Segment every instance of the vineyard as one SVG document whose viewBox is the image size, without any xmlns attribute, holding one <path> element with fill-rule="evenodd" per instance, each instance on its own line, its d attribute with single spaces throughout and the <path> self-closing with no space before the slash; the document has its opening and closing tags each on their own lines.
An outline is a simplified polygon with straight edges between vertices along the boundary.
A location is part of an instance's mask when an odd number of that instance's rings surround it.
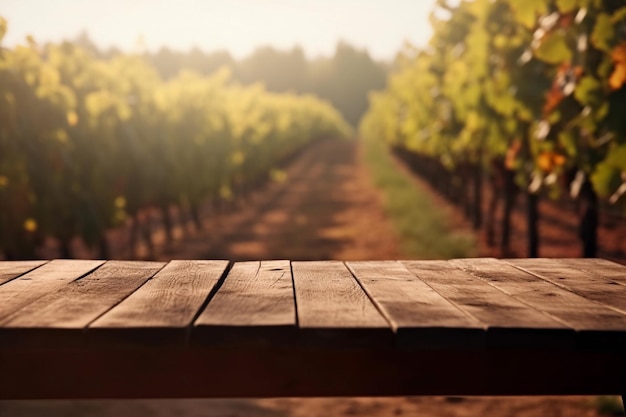
<svg viewBox="0 0 626 417">
<path fill-rule="evenodd" d="M 138 56 L 123 54 L 107 60 L 97 58 L 71 43 L 39 45 L 30 38 L 28 44 L 11 49 L 0 47 L 0 257 L 11 259 L 36 257 L 36 252 L 46 239 L 53 238 L 58 242 L 63 257 L 71 257 L 71 240 L 79 238 L 88 246 L 98 248 L 101 257 L 108 258 L 106 231 L 121 224 L 132 223 L 131 230 L 141 231 L 142 213 L 159 211 L 167 233 L 171 234 L 171 212 L 186 212 L 200 228 L 199 208 L 208 202 L 229 201 L 244 193 L 252 186 L 269 178 L 280 179 L 281 172 L 275 168 L 296 151 L 316 139 L 349 135 L 351 129 L 331 105 L 312 96 L 270 93 L 260 85 L 243 86 L 231 80 L 227 69 L 206 77 L 186 70 L 164 82 L 153 67 Z M 0 43 L 8 24 L 0 18 Z"/>
<path fill-rule="evenodd" d="M 509 254 L 512 209 L 524 198 L 527 227 L 527 256 L 536 257 L 540 253 L 539 206 L 540 199 L 550 198 L 565 203 L 573 201 L 579 214 L 578 234 L 581 239 L 581 256 L 595 256 L 598 248 L 597 230 L 600 212 L 623 213 L 626 203 L 626 8 L 622 0 L 482 0 L 455 2 L 439 0 L 431 18 L 434 33 L 427 48 L 421 49 L 407 47 L 399 56 L 385 91 L 370 95 L 370 109 L 359 125 L 362 136 L 371 140 L 383 140 L 444 195 L 464 209 L 476 229 L 485 228 L 488 243 L 499 246 L 501 255 Z M 486 194 L 492 196 L 484 211 L 483 199 Z M 494 224 L 497 213 L 501 213 L 498 228 Z M 486 182 L 492 189 L 485 193 Z"/>
</svg>

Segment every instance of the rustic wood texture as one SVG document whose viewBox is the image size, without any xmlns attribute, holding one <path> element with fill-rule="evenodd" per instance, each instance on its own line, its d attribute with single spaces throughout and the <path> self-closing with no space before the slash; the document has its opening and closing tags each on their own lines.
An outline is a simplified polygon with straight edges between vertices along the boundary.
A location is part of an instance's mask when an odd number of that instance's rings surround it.
<svg viewBox="0 0 626 417">
<path fill-rule="evenodd" d="M 393 343 L 391 327 L 366 294 L 343 263 L 336 261 L 318 261 L 314 262 L 292 262 L 292 266 L 298 321 L 301 338 L 311 344 L 324 344 L 352 346 L 388 346 Z"/>
<path fill-rule="evenodd" d="M 400 262 L 378 261 L 348 262 L 347 264 L 364 289 L 389 321 L 396 332 L 396 340 L 399 346 L 442 347 L 466 347 L 481 345 L 484 337 L 483 324 L 473 316 L 462 311 L 409 271 Z"/>
<path fill-rule="evenodd" d="M 495 346 L 533 346 L 537 347 L 570 345 L 574 343 L 573 338 L 573 329 L 534 308 L 504 293 L 486 282 L 463 271 L 450 262 L 446 261 L 404 261 L 403 264 L 414 274 L 440 294 L 459 308 L 482 322 L 487 330 L 488 344 Z"/>
<path fill-rule="evenodd" d="M 139 287 L 163 267 L 165 263 L 150 262 L 108 261 L 98 269 L 81 279 L 67 284 L 39 298 L 12 315 L 0 321 L 0 339 L 7 343 L 14 343 L 38 345 L 39 332 L 43 329 L 47 329 L 48 343 L 81 343 L 84 328 L 91 322 L 120 302 Z"/>
<path fill-rule="evenodd" d="M 552 283 L 525 272 L 503 261 L 484 259 L 464 259 L 453 261 L 477 276 L 485 280 L 495 287 L 516 298 L 552 316 L 578 330 L 626 330 L 626 316 L 606 307 L 557 286 Z"/>
<path fill-rule="evenodd" d="M 70 282 L 76 280 L 104 263 L 104 261 L 78 260 L 54 260 L 34 270 L 10 281 L 0 286 L 0 321 L 41 297 L 66 285 Z"/>
<path fill-rule="evenodd" d="M 186 338 L 188 328 L 228 267 L 228 261 L 171 261 L 152 278 L 127 298 L 90 325 L 88 333 L 97 344 L 107 341 L 134 344 L 179 344 Z"/>
<path fill-rule="evenodd" d="M 597 274 L 611 281 L 622 285 L 626 285 L 626 266 L 604 259 L 590 258 L 571 258 L 567 259 L 556 259 L 561 263 L 569 267 L 592 273 Z"/>
<path fill-rule="evenodd" d="M 36 268 L 46 263 L 46 261 L 2 261 L 0 264 L 0 285 L 1 285 L 11 280 Z"/>
<path fill-rule="evenodd" d="M 296 324 L 296 314 L 290 261 L 252 261 L 236 263 L 232 268 L 218 291 L 194 323 L 194 340 L 205 343 L 218 344 L 272 344 L 289 342 L 295 336 Z"/>
<path fill-rule="evenodd" d="M 539 277 L 523 271 L 503 261 L 492 259 L 465 259 L 451 261 L 509 295 L 549 315 L 576 330 L 576 343 L 579 348 L 588 349 L 606 349 L 610 348 L 618 350 L 626 348 L 626 315 L 608 307 L 567 290 Z"/>
<path fill-rule="evenodd" d="M 226 277 L 227 261 L 172 261 L 164 267 L 159 263 L 103 261 L 51 261 L 0 285 L 0 399 L 37 398 L 255 397 L 401 395 L 487 395 L 614 394 L 626 392 L 626 316 L 623 312 L 623 266 L 598 260 L 526 260 L 467 259 L 447 261 L 301 262 L 271 261 L 236 263 Z M 0 272 L 11 269 L 0 261 Z"/>
<path fill-rule="evenodd" d="M 565 264 L 556 260 L 550 259 L 512 259 L 507 262 L 521 269 L 584 297 L 617 309 L 626 315 L 626 286 L 619 285 L 596 274 L 569 267 Z"/>
</svg>

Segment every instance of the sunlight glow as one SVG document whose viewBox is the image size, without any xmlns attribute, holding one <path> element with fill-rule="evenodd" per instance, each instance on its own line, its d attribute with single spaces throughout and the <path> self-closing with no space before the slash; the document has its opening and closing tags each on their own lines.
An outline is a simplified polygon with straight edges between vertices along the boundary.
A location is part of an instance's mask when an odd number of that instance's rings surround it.
<svg viewBox="0 0 626 417">
<path fill-rule="evenodd" d="M 26 35 L 32 35 L 38 42 L 55 41 L 74 38 L 84 29 L 98 45 L 105 48 L 115 46 L 129 52 L 137 47 L 138 40 L 142 38 L 149 50 L 156 50 L 163 46 L 185 50 L 196 46 L 206 51 L 226 49 L 236 58 L 246 55 L 259 46 L 267 44 L 283 50 L 300 44 L 310 57 L 332 54 L 337 41 L 343 40 L 359 47 L 366 47 L 375 58 L 391 59 L 406 41 L 419 45 L 427 44 L 431 31 L 427 18 L 434 0 L 319 0 L 315 1 L 295 0 L 115 0 L 3 0 L 1 14 L 8 20 L 9 30 L 3 42 L 9 46 L 22 43 Z"/>
</svg>

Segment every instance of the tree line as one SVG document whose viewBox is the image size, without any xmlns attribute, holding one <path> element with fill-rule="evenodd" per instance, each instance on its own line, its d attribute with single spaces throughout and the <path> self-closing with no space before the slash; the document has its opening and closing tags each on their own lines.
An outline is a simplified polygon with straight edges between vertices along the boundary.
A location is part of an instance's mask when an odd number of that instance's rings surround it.
<svg viewBox="0 0 626 417">
<path fill-rule="evenodd" d="M 491 242 L 498 240 L 504 254 L 508 253 L 512 209 L 522 194 L 525 201 L 528 237 L 527 256 L 539 256 L 538 203 L 544 197 L 572 199 L 578 205 L 582 256 L 595 256 L 597 252 L 597 230 L 601 204 L 626 208 L 626 23 L 626 6 L 622 0 L 495 0 L 454 1 L 439 0 L 431 17 L 433 35 L 426 49 L 408 48 L 398 57 L 397 70 L 389 77 L 385 91 L 371 95 L 369 109 L 360 126 L 363 136 L 384 141 L 407 156 L 419 170 L 452 199 L 465 206 L 477 229 L 485 225 Z M 494 198 L 487 213 L 482 211 L 483 182 L 488 178 Z M 499 206 L 502 213 L 500 236 L 493 237 L 493 216 Z"/>
<path fill-rule="evenodd" d="M 387 63 L 375 61 L 366 50 L 357 48 L 345 42 L 338 42 L 333 56 L 329 57 L 307 58 L 302 48 L 296 45 L 291 50 L 280 50 L 269 46 L 259 47 L 248 56 L 237 60 L 227 51 L 206 52 L 196 47 L 184 52 L 164 47 L 155 52 L 142 51 L 138 54 L 153 66 L 164 79 L 172 78 L 184 69 L 192 70 L 204 75 L 209 75 L 224 67 L 229 67 L 234 78 L 244 84 L 263 83 L 268 91 L 280 92 L 308 93 L 330 101 L 350 124 L 356 126 L 368 107 L 368 91 L 383 88 L 389 67 Z M 121 54 L 117 49 L 101 50 L 84 31 L 73 42 L 96 56 L 108 58 Z"/>
<path fill-rule="evenodd" d="M 273 175 L 275 166 L 308 143 L 319 138 L 349 136 L 350 127 L 332 105 L 311 95 L 269 92 L 260 84 L 245 85 L 236 81 L 226 68 L 209 76 L 186 69 L 165 80 L 144 57 L 130 54 L 117 54 L 108 58 L 99 57 L 70 42 L 40 46 L 32 38 L 24 45 L 8 48 L 1 46 L 8 23 L 0 17 L 0 256 L 11 259 L 36 258 L 36 249 L 50 236 L 59 242 L 63 257 L 71 257 L 70 243 L 76 236 L 92 247 L 98 247 L 102 257 L 107 258 L 106 230 L 129 220 L 139 223 L 141 210 L 160 210 L 167 233 L 171 234 L 170 207 L 177 206 L 189 213 L 200 228 L 199 208 L 206 201 L 232 199 L 251 185 Z"/>
</svg>

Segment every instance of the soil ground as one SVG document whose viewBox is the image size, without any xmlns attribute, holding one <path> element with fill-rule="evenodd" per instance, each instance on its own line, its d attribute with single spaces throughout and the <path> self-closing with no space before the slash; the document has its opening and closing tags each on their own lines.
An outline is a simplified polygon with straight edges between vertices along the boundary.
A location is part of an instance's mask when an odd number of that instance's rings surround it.
<svg viewBox="0 0 626 417">
<path fill-rule="evenodd" d="M 382 194 L 373 187 L 369 172 L 364 165 L 359 144 L 349 141 L 327 141 L 316 144 L 300 155 L 287 168 L 285 181 L 271 183 L 249 196 L 246 202 L 207 216 L 202 231 L 193 231 L 190 222 L 175 229 L 175 243 L 164 244 L 164 232 L 157 230 L 154 237 L 156 247 L 151 259 L 184 259 L 219 258 L 236 260 L 257 259 L 332 259 L 353 260 L 406 258 L 384 212 Z M 400 397 L 396 398 L 321 398 L 311 399 L 163 400 L 55 401 L 0 401 L 0 417 L 34 416 L 95 416 L 99 417 L 128 416 L 234 417 L 239 416 L 261 417 L 392 416 L 523 416 L 598 416 L 593 397 L 492 397 L 488 398 L 426 397 Z M 467 227 L 458 211 L 434 193 L 420 179 L 415 179 L 416 186 L 433 195 L 443 209 L 453 214 L 452 223 Z M 130 256 L 126 244 L 128 230 L 117 230 L 110 235 L 118 242 L 112 257 L 125 258 Z M 482 255 L 490 254 L 482 239 L 478 253 Z M 87 257 L 94 255 L 77 246 L 78 254 Z M 139 257 L 149 256 L 145 245 L 139 249 Z"/>
</svg>

